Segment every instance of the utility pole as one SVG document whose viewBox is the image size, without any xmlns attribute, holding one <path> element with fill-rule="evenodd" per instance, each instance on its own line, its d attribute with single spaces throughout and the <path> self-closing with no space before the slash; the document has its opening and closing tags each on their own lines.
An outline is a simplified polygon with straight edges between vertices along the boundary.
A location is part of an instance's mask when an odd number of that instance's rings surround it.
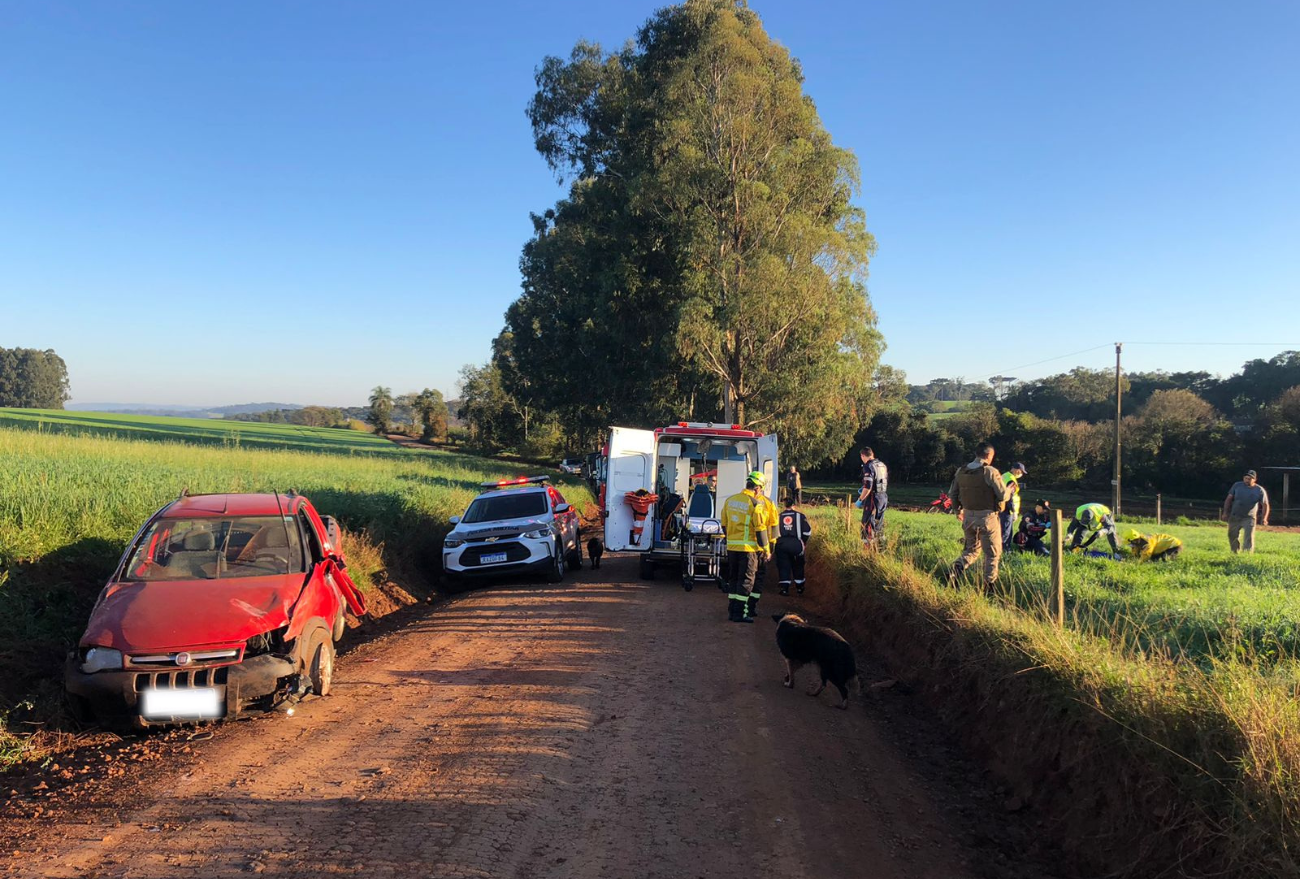
<svg viewBox="0 0 1300 879">
<path fill-rule="evenodd" d="M 1115 342 L 1116 360 L 1115 375 L 1116 385 L 1116 403 L 1114 429 L 1114 473 L 1112 482 L 1113 490 L 1113 513 L 1117 518 L 1121 513 L 1121 463 L 1122 373 L 1121 360 L 1122 342 Z"/>
</svg>

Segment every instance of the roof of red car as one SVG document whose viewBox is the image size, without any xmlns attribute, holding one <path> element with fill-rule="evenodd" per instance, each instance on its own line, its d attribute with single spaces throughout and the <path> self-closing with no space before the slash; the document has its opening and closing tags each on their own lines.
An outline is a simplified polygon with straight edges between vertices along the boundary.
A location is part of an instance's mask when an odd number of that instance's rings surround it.
<svg viewBox="0 0 1300 879">
<path fill-rule="evenodd" d="M 238 493 L 234 494 L 206 494 L 181 497 L 167 508 L 163 516 L 167 518 L 217 516 L 273 516 L 295 512 L 297 503 L 303 498 L 288 495 L 268 493 Z"/>
</svg>

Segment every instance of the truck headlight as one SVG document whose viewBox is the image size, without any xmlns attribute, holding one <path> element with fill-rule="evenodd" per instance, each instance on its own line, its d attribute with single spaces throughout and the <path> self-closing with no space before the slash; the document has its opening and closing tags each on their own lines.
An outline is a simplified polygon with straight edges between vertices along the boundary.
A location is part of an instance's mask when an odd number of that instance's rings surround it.
<svg viewBox="0 0 1300 879">
<path fill-rule="evenodd" d="M 449 536 L 444 539 L 443 547 L 449 549 L 456 548 L 462 546 L 465 542 L 463 538 L 457 537 Z"/>
<path fill-rule="evenodd" d="M 541 528 L 528 531 L 523 533 L 521 536 L 527 539 L 544 539 L 550 536 L 550 532 L 549 528 Z"/>
<path fill-rule="evenodd" d="M 82 673 L 93 673 L 105 670 L 117 670 L 123 668 L 123 654 L 115 649 L 103 647 L 91 647 L 86 653 L 81 665 Z"/>
</svg>

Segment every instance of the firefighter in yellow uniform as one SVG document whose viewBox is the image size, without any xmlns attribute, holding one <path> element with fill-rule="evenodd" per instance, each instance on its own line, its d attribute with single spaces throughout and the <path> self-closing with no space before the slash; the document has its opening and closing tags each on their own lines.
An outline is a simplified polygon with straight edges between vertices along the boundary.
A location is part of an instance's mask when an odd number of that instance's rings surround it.
<svg viewBox="0 0 1300 879">
<path fill-rule="evenodd" d="M 762 496 L 763 474 L 756 472 L 748 474 L 745 490 L 728 498 L 723 507 L 723 521 L 728 553 L 730 590 L 728 596 L 729 622 L 753 623 L 753 617 L 746 614 L 751 592 L 755 584 L 760 557 L 765 558 L 770 555 L 771 549 L 769 538 L 770 524 L 767 520 L 767 509 Z"/>
<path fill-rule="evenodd" d="M 753 619 L 756 615 L 756 609 L 766 578 L 767 564 L 776 545 L 779 521 L 779 509 L 766 492 L 766 477 L 759 471 L 753 471 L 749 477 L 760 480 L 758 484 L 759 496 L 764 505 L 766 518 L 769 525 L 768 532 L 768 555 L 760 556 L 754 585 L 749 597 L 746 608 L 746 616 Z"/>
<path fill-rule="evenodd" d="M 1183 545 L 1181 540 L 1171 535 L 1160 533 L 1148 535 L 1140 533 L 1135 529 L 1129 529 L 1124 536 L 1125 542 L 1128 546 L 1134 559 L 1144 561 L 1161 561 L 1172 560 L 1180 553 Z"/>
</svg>

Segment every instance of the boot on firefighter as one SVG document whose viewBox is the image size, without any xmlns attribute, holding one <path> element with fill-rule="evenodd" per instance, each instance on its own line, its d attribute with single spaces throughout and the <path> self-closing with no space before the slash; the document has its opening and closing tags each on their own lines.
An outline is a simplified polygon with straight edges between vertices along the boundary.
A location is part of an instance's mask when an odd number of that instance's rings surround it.
<svg viewBox="0 0 1300 879">
<path fill-rule="evenodd" d="M 754 618 L 750 611 L 751 595 L 754 591 L 760 558 L 765 559 L 770 555 L 769 525 L 766 505 L 762 496 L 762 488 L 765 480 L 762 474 L 756 471 L 748 475 L 745 490 L 728 498 L 723 507 L 723 521 L 726 538 L 729 569 L 728 617 L 731 622 L 752 623 Z"/>
</svg>

